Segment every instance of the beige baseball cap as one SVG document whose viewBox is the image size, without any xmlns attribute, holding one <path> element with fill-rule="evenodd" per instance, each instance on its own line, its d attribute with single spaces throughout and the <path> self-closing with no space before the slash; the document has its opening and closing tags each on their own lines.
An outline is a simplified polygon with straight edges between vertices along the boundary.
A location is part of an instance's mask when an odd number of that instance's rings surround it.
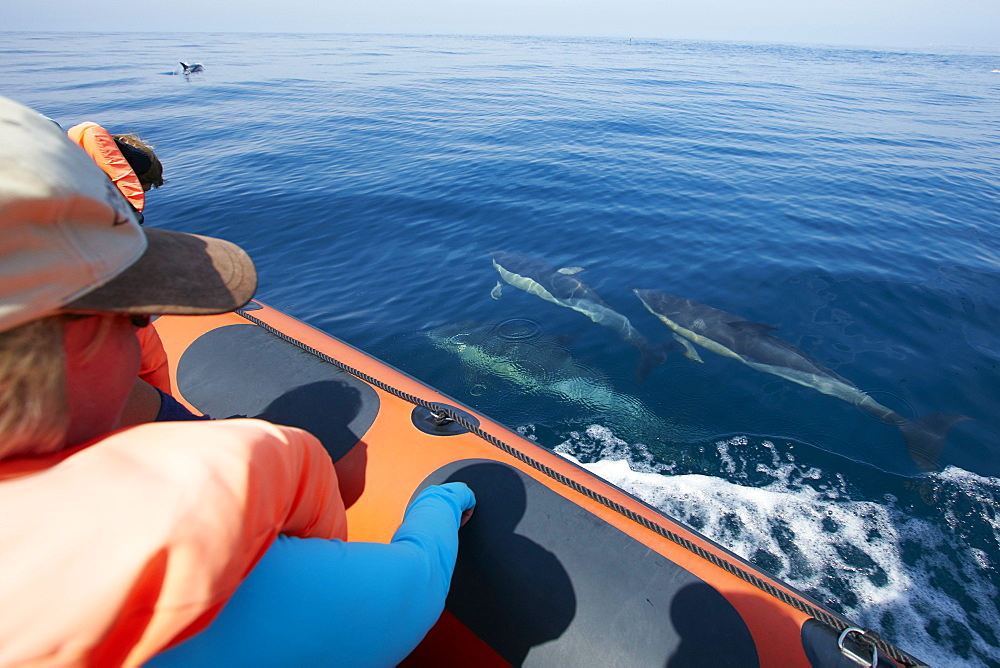
<svg viewBox="0 0 1000 668">
<path fill-rule="evenodd" d="M 142 314 L 213 314 L 235 310 L 248 302 L 256 289 L 256 271 L 248 255 L 239 246 L 220 239 L 139 226 L 134 212 L 114 184 L 80 147 L 69 140 L 57 125 L 34 110 L 0 96 L 0 332 L 58 311 Z"/>
</svg>

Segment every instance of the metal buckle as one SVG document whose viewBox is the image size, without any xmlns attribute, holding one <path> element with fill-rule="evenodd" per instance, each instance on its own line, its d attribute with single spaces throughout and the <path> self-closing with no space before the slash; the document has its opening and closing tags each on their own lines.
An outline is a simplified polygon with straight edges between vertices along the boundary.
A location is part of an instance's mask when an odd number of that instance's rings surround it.
<svg viewBox="0 0 1000 668">
<path fill-rule="evenodd" d="M 845 646 L 845 641 L 850 634 L 856 633 L 862 636 L 868 634 L 865 629 L 857 627 L 847 627 L 840 635 L 837 642 L 839 650 L 848 657 L 862 665 L 867 665 L 871 668 L 875 668 L 878 664 L 879 658 L 878 650 L 872 645 L 872 653 L 870 664 L 869 660 Z"/>
</svg>

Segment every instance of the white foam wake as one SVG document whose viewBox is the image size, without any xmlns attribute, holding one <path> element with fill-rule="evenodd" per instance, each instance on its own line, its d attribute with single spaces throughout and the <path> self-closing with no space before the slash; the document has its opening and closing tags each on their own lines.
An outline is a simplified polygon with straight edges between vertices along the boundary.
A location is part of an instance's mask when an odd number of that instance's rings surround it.
<svg viewBox="0 0 1000 668">
<path fill-rule="evenodd" d="M 863 626 L 874 628 L 905 650 L 935 666 L 1000 664 L 998 593 L 994 580 L 1000 551 L 1000 519 L 996 510 L 1000 496 L 1000 481 L 952 468 L 923 480 L 935 512 L 920 517 L 920 508 L 904 508 L 891 494 L 879 501 L 857 499 L 844 479 L 778 456 L 771 443 L 771 462 L 756 464 L 755 474 L 764 474 L 767 484 L 752 487 L 718 477 L 696 474 L 668 475 L 642 447 L 629 446 L 601 426 L 592 426 L 583 433 L 573 433 L 556 451 L 579 464 L 572 452 L 580 446 L 589 453 L 583 466 L 689 526 Z M 744 436 L 715 443 L 723 475 L 740 469 L 739 450 L 748 444 Z"/>
</svg>

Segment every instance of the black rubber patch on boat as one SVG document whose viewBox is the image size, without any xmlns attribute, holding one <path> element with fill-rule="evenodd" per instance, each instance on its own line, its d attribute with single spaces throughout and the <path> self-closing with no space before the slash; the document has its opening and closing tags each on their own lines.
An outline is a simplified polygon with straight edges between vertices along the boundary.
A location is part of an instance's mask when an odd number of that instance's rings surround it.
<svg viewBox="0 0 1000 668">
<path fill-rule="evenodd" d="M 411 422 L 420 431 L 433 435 L 448 436 L 466 433 L 470 430 L 450 418 L 443 418 L 441 413 L 434 412 L 423 406 L 415 406 L 411 414 Z M 447 409 L 457 414 L 475 427 L 479 427 L 479 420 L 471 414 L 456 407 L 444 404 L 433 404 Z"/>
<path fill-rule="evenodd" d="M 237 324 L 219 328 L 202 335 L 187 348 L 178 363 L 177 384 L 181 395 L 200 411 L 216 418 L 239 416 L 261 418 L 279 424 L 303 428 L 317 436 L 335 461 L 347 453 L 373 424 L 379 410 L 379 397 L 372 387 L 351 375 L 254 325 Z"/>
<path fill-rule="evenodd" d="M 460 532 L 459 554 L 446 609 L 512 665 L 677 666 L 760 666 L 754 640 L 739 613 L 723 595 L 700 578 L 516 469 L 488 460 L 467 460 L 452 463 L 431 474 L 422 486 L 453 481 L 464 481 L 478 496 L 474 516 Z"/>
</svg>

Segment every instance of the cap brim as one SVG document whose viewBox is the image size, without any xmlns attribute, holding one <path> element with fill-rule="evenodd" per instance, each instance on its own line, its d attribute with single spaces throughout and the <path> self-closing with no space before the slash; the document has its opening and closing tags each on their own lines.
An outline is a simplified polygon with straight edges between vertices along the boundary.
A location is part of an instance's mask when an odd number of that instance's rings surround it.
<svg viewBox="0 0 1000 668">
<path fill-rule="evenodd" d="M 202 315 L 224 313 L 240 308 L 250 300 L 256 290 L 257 278 L 252 260 L 239 246 L 220 239 L 154 228 L 144 228 L 149 246 L 140 259 L 107 283 L 62 307 L 65 311 L 147 314 L 175 314 Z"/>
</svg>

